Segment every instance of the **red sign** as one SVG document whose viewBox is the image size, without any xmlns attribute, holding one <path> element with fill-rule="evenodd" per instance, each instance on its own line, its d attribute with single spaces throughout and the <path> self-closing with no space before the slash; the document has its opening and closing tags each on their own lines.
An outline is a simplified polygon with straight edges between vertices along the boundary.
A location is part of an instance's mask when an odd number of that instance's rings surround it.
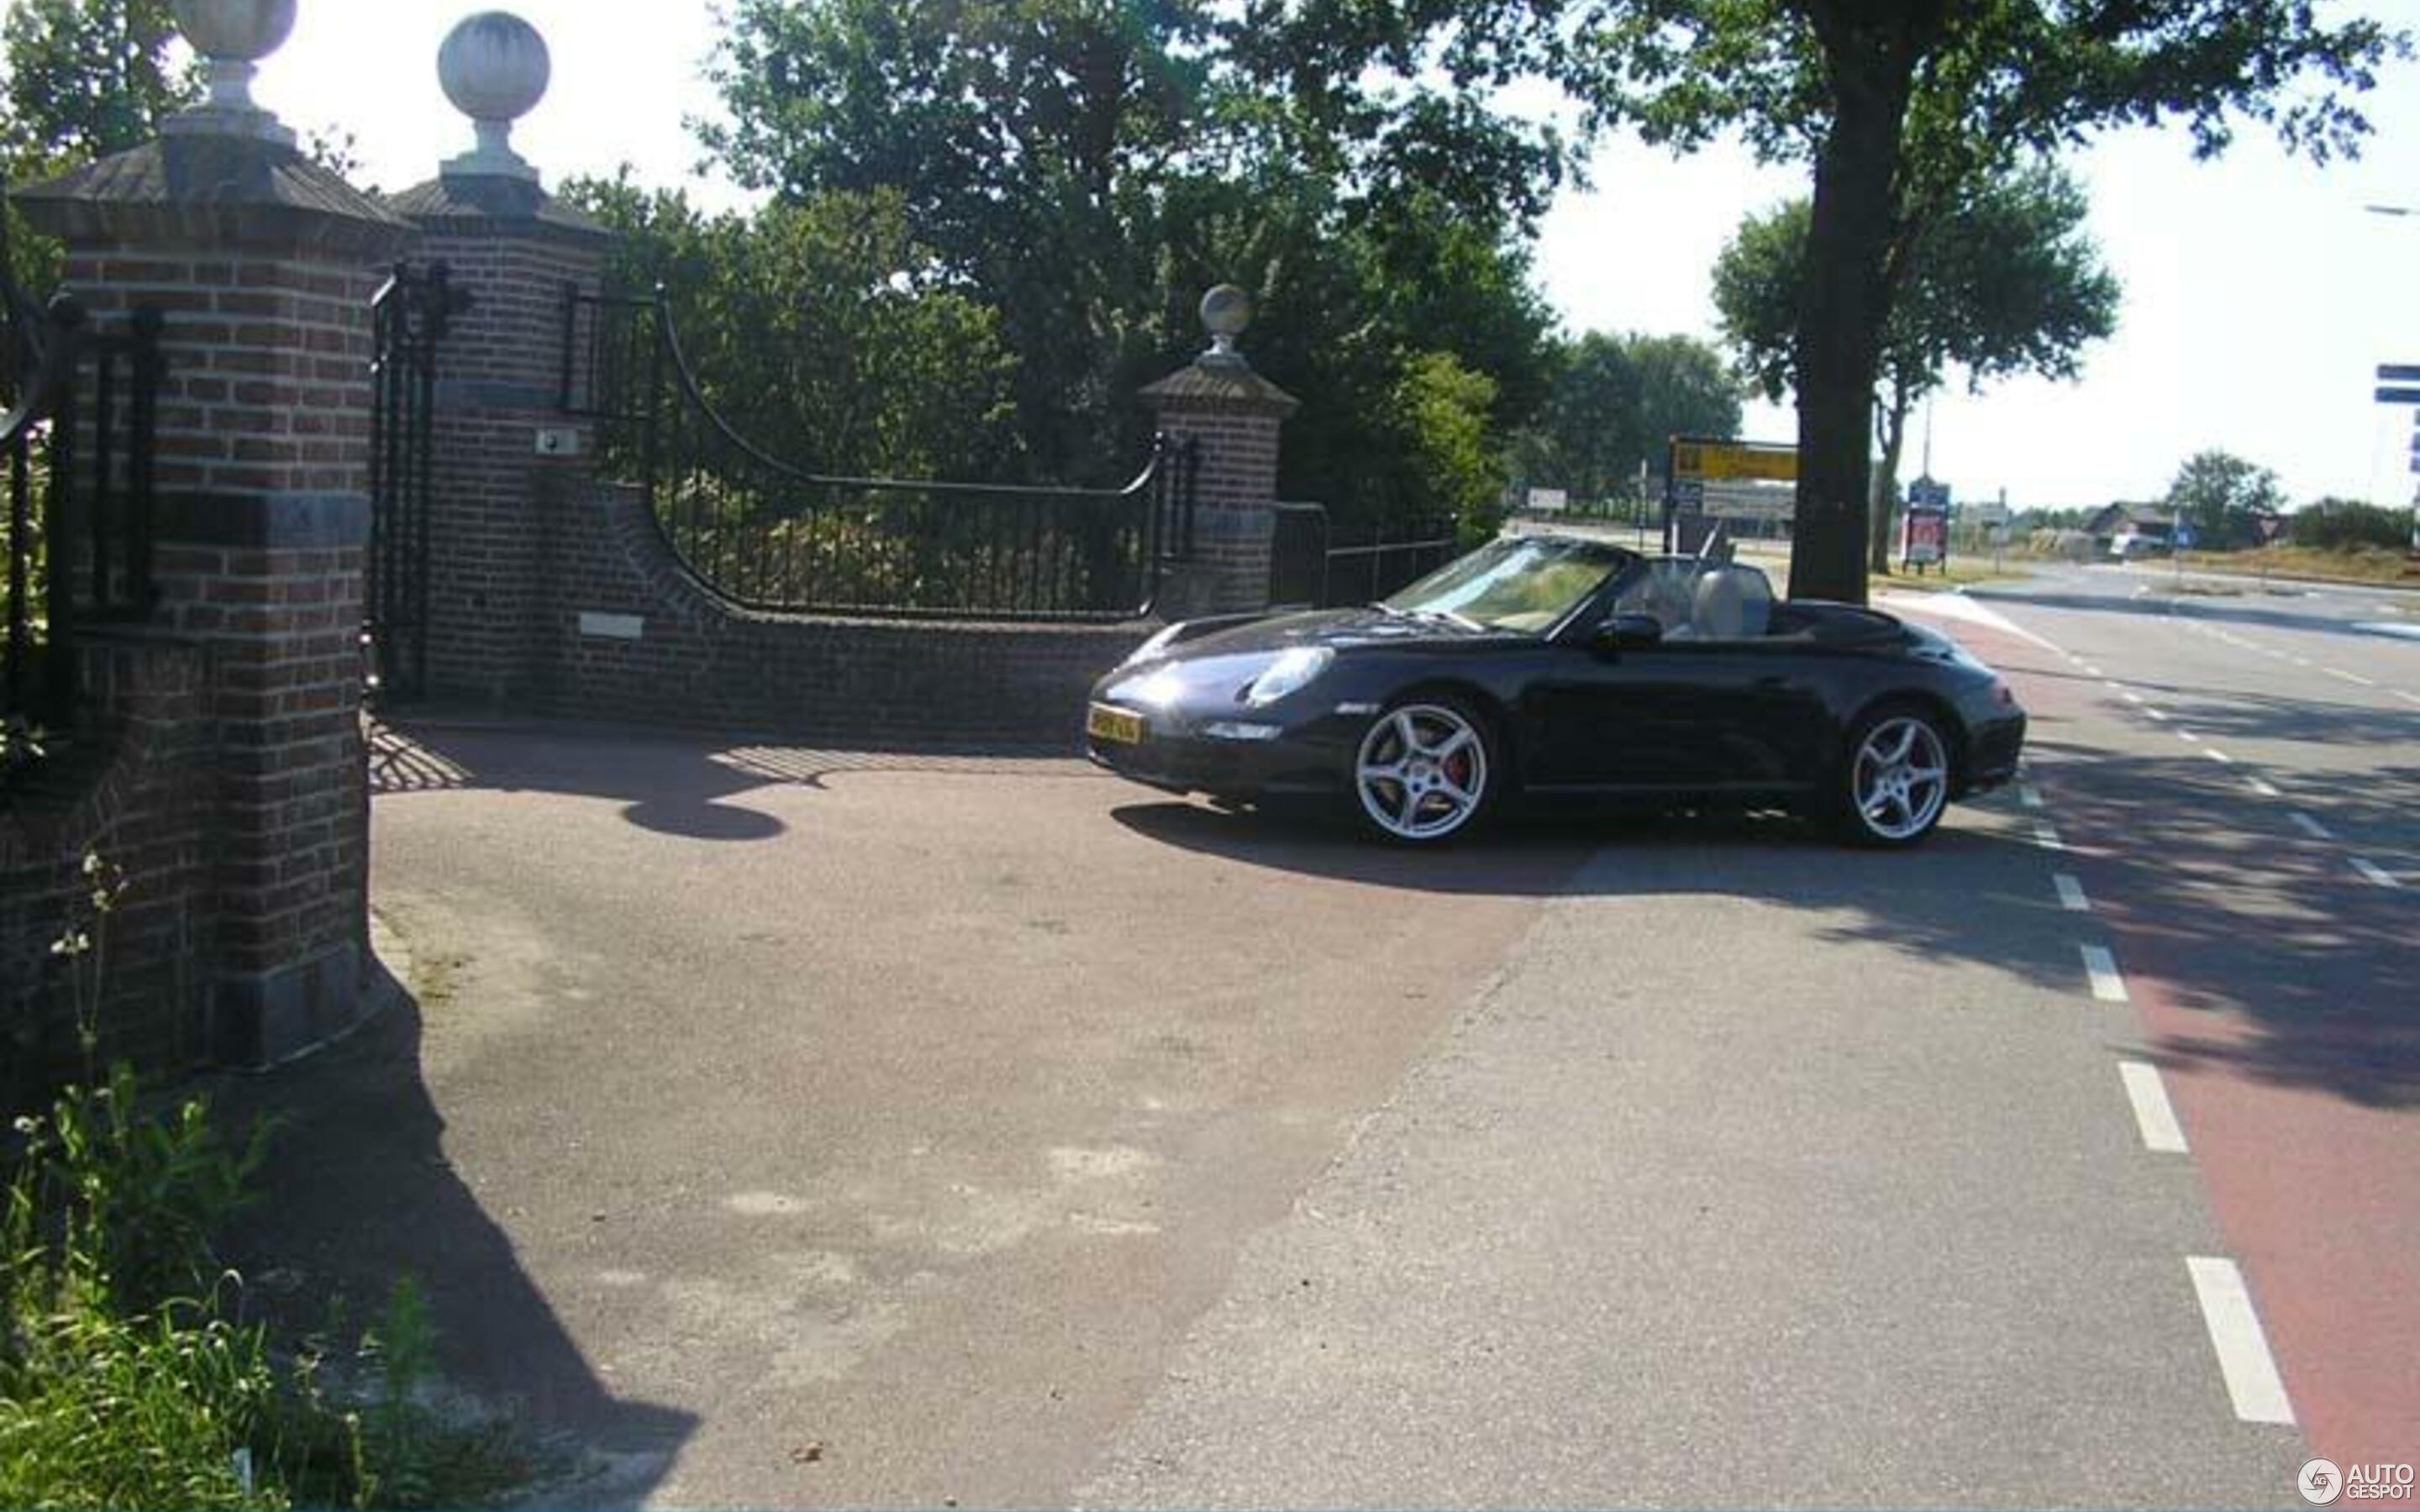
<svg viewBox="0 0 2420 1512">
<path fill-rule="evenodd" d="M 1945 512 L 1911 508 L 1904 517 L 1900 555 L 1904 565 L 1938 565 L 1947 559 L 1947 517 Z"/>
</svg>

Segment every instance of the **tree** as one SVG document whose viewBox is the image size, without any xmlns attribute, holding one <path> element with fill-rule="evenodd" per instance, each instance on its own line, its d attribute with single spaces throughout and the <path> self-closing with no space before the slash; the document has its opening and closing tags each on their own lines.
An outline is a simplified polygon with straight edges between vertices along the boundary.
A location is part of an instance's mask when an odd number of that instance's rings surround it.
<svg viewBox="0 0 2420 1512">
<path fill-rule="evenodd" d="M 894 193 L 939 277 L 998 311 L 1017 367 L 1016 393 L 1026 469 L 1036 478 L 1101 483 L 1129 471 L 1148 423 L 1131 394 L 1201 349 L 1194 302 L 1210 284 L 1232 281 L 1253 293 L 1261 315 L 1244 343 L 1256 366 L 1306 402 L 1285 449 L 1281 487 L 1357 520 L 1427 513 L 1457 486 L 1404 471 L 1404 420 L 1393 405 L 1428 354 L 1443 354 L 1494 385 L 1485 418 L 1492 450 L 1544 396 L 1546 315 L 1521 239 L 1547 201 L 1563 159 L 1553 134 L 1496 115 L 1467 93 L 1387 85 L 1423 78 L 1453 8 L 1413 20 L 1373 7 L 1162 0 L 737 0 L 714 69 L 731 121 L 701 135 L 739 180 L 786 200 L 831 191 Z"/>
<path fill-rule="evenodd" d="M 1742 415 L 1739 390 L 1715 350 L 1691 337 L 1590 332 L 1559 347 L 1553 387 L 1534 426 L 1522 440 L 1522 471 L 1542 484 L 1563 486 L 1585 503 L 1607 500 L 1633 489 L 1642 468 L 1660 471 L 1668 440 L 1674 435 L 1736 436 Z"/>
<path fill-rule="evenodd" d="M 829 192 L 744 215 L 700 216 L 678 193 L 646 192 L 624 179 L 566 182 L 562 194 L 618 234 L 606 270 L 607 286 L 623 295 L 668 289 L 684 348 L 709 403 L 749 440 L 792 465 L 844 475 L 980 476 L 1006 471 L 1016 443 L 1010 390 L 1016 363 L 1003 343 L 998 313 L 939 278 L 932 255 L 911 236 L 897 194 Z"/>
<path fill-rule="evenodd" d="M 178 32 L 167 0 L 13 0 L 7 17 L 6 121 L 0 125 L 12 181 L 31 180 L 139 145 L 156 136 L 161 119 L 198 98 L 199 86 L 193 69 L 171 70 L 167 48 Z"/>
<path fill-rule="evenodd" d="M 2305 0 L 1501 0 L 1564 41 L 1558 69 L 1600 123 L 1631 122 L 1651 141 L 1687 149 L 1734 129 L 1766 160 L 1811 162 L 1813 180 L 1795 342 L 1802 496 L 1791 575 L 1792 593 L 1863 601 L 1869 426 L 1888 319 L 1921 235 L 2022 153 L 2054 153 L 2111 127 L 2184 122 L 2202 154 L 2223 150 L 2241 118 L 2273 125 L 2288 147 L 2319 159 L 2355 148 L 2368 126 L 2347 98 L 2371 86 L 2381 59 L 2409 51 L 2405 39 L 2364 19 L 2324 25 Z"/>
<path fill-rule="evenodd" d="M 1889 529 L 1909 416 L 1917 401 L 1939 386 L 1952 364 L 1963 369 L 1972 392 L 1994 378 L 2028 372 L 2064 380 L 2078 375 L 2083 347 L 2113 332 L 2120 292 L 2085 227 L 2088 208 L 2083 190 L 2056 165 L 2042 162 L 1993 176 L 1962 203 L 1926 224 L 1911 242 L 1900 290 L 1885 326 L 1874 427 L 1880 458 L 1869 496 L 1869 568 L 1888 571 Z M 1723 331 L 1745 373 L 1774 401 L 1795 385 L 1797 308 L 1806 278 L 1811 207 L 1804 198 L 1746 220 L 1716 262 L 1713 289 Z"/>
<path fill-rule="evenodd" d="M 2252 544 L 2259 538 L 2259 522 L 2279 514 L 2285 501 L 2274 472 L 2221 450 L 2211 449 L 2197 454 L 2184 463 L 2168 489 L 2167 503 L 2193 532 L 2199 545 L 2211 549 L 2232 549 Z"/>
</svg>

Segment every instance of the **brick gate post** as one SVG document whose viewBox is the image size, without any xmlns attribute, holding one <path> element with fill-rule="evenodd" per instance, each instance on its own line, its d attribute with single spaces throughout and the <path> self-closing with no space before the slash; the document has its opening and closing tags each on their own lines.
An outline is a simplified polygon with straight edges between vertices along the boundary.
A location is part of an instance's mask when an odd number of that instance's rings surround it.
<svg viewBox="0 0 2420 1512">
<path fill-rule="evenodd" d="M 349 1025 L 359 1012 L 366 960 L 367 769 L 360 713 L 370 358 L 369 302 L 379 273 L 411 234 L 407 224 L 296 150 L 291 133 L 248 99 L 251 64 L 285 39 L 282 25 L 251 25 L 203 7 L 191 41 L 213 64 L 209 100 L 164 123 L 163 137 L 18 195 L 29 222 L 68 245 L 67 282 L 103 320 L 140 305 L 163 310 L 164 375 L 157 410 L 156 619 L 165 632 L 206 647 L 215 746 L 209 849 L 215 896 L 210 1039 L 221 1059 L 252 1066 L 276 1060 Z"/>
<path fill-rule="evenodd" d="M 1234 343 L 1250 319 L 1249 297 L 1233 285 L 1220 285 L 1204 296 L 1200 310 L 1213 345 L 1187 367 L 1141 390 L 1140 397 L 1156 410 L 1163 433 L 1196 444 L 1194 552 L 1163 595 L 1162 611 L 1169 618 L 1261 609 L 1268 605 L 1280 428 L 1300 402 L 1253 370 Z"/>
<path fill-rule="evenodd" d="M 447 265 L 452 285 L 472 297 L 438 348 L 430 509 L 429 693 L 495 703 L 525 702 L 542 678 L 551 634 L 536 512 L 538 488 L 585 480 L 590 433 L 563 413 L 561 395 L 567 287 L 596 288 L 610 232 L 546 193 L 537 172 L 509 147 L 510 126 L 543 96 L 551 68 L 543 38 L 520 17 L 493 11 L 469 17 L 452 31 L 440 52 L 440 83 L 450 100 L 478 125 L 478 147 L 442 164 L 438 177 L 396 195 L 389 203 L 421 231 L 419 255 Z"/>
</svg>

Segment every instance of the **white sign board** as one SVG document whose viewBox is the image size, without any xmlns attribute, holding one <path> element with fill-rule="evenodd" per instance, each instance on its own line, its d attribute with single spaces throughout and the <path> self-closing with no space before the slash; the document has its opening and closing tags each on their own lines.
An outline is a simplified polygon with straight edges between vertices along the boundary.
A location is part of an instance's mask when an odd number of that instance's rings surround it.
<svg viewBox="0 0 2420 1512">
<path fill-rule="evenodd" d="M 1532 487 L 1528 492 L 1528 508 L 1535 512 L 1557 513 L 1566 511 L 1568 504 L 1568 496 L 1566 490 L 1556 488 Z"/>
<path fill-rule="evenodd" d="M 1702 486 L 1702 511 L 1709 518 L 1787 521 L 1793 517 L 1796 490 L 1794 484 L 1737 481 L 1710 481 Z"/>
</svg>

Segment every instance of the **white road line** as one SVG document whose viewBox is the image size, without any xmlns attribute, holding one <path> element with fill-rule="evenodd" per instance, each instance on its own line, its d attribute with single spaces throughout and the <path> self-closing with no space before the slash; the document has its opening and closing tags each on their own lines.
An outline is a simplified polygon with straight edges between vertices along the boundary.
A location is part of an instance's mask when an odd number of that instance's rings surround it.
<svg viewBox="0 0 2420 1512">
<path fill-rule="evenodd" d="M 2189 743 L 2198 744 L 2200 737 L 2193 732 L 2186 730 L 2178 730 L 2176 733 L 2180 739 Z"/>
<path fill-rule="evenodd" d="M 2079 879 L 2069 873 L 2055 873 L 2053 879 L 2063 908 L 2071 912 L 2089 912 L 2091 906 L 2087 896 Z"/>
<path fill-rule="evenodd" d="M 2332 841 L 2336 838 L 2325 825 L 2306 813 L 2296 811 L 2290 815 L 2292 822 L 2313 839 L 2325 841 Z"/>
<path fill-rule="evenodd" d="M 2395 691 L 2395 696 L 2404 701 L 2420 706 L 2420 696 L 2399 689 Z"/>
<path fill-rule="evenodd" d="M 2219 764 L 2232 764 L 2233 758 L 2218 748 L 2205 747 L 2202 753 Z"/>
<path fill-rule="evenodd" d="M 2035 826 L 2035 836 L 2037 843 L 2042 849 L 2056 852 L 2066 849 L 2056 829 L 2049 824 L 2038 822 Z"/>
<path fill-rule="evenodd" d="M 2100 678 L 2103 676 L 2102 670 L 2095 666 L 2086 664 L 2082 668 L 2089 676 Z"/>
<path fill-rule="evenodd" d="M 2367 687 L 2374 687 L 2378 686 L 2373 680 L 2335 668 L 2324 669 L 2327 674 L 2344 681 Z"/>
<path fill-rule="evenodd" d="M 2352 867 L 2372 884 L 2391 888 L 2399 888 L 2402 884 L 2393 875 L 2364 856 L 2353 856 L 2351 860 Z"/>
<path fill-rule="evenodd" d="M 2128 991 L 2112 952 L 2104 947 L 2086 945 L 2079 948 L 2091 983 L 2093 995 L 2098 1001 L 2121 1003 L 2129 1001 Z"/>
<path fill-rule="evenodd" d="M 2221 1257 L 2188 1257 L 2187 1263 L 2223 1376 L 2237 1416 L 2246 1422 L 2289 1425 L 2295 1421 L 2292 1409 L 2241 1271 L 2233 1260 Z"/>
<path fill-rule="evenodd" d="M 2138 693 L 2130 689 L 2122 689 L 2120 693 L 2121 698 L 2131 703 L 2141 705 L 2144 702 L 2143 697 Z"/>
<path fill-rule="evenodd" d="M 2122 685 L 2116 680 L 2103 677 L 2102 681 L 2103 687 L 2113 691 L 2123 691 Z"/>
<path fill-rule="evenodd" d="M 2119 1071 L 2146 1148 L 2156 1153 L 2189 1153 L 2187 1141 L 2157 1068 L 2148 1063 L 2128 1060 L 2119 1062 Z"/>
<path fill-rule="evenodd" d="M 2019 795 L 2023 807 L 2031 810 L 2039 810 L 2044 808 L 2044 801 L 2039 790 L 2028 782 L 2019 786 Z"/>
<path fill-rule="evenodd" d="M 2165 722 L 2170 716 L 2161 710 L 2156 708 L 2146 706 L 2144 712 L 2148 717 L 2156 721 Z"/>
<path fill-rule="evenodd" d="M 2252 791 L 2262 797 L 2282 797 L 2280 791 L 2264 779 L 2257 777 L 2247 779 L 2247 782 Z"/>
</svg>

